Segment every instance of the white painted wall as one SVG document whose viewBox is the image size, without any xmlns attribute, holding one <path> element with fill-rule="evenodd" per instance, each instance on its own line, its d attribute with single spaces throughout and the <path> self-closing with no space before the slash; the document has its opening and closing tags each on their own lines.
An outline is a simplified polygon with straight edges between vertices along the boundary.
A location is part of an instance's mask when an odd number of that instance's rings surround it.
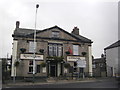
<svg viewBox="0 0 120 90">
<path fill-rule="evenodd" d="M 89 64 L 88 62 L 89 66 L 89 73 L 91 77 L 92 75 L 92 50 L 91 46 L 88 46 L 89 58 Z"/>
<path fill-rule="evenodd" d="M 106 52 L 106 56 L 107 70 L 107 76 L 112 76 L 110 75 L 115 76 L 115 73 L 118 74 L 118 47 L 114 47 L 116 48 L 107 49 Z M 114 70 L 111 70 L 111 66 L 113 69 Z"/>
<path fill-rule="evenodd" d="M 120 77 L 120 47 L 118 47 L 118 73 Z"/>
<path fill-rule="evenodd" d="M 17 49 L 18 41 L 15 41 L 14 39 L 13 44 L 12 57 L 12 63 L 11 76 L 16 76 L 16 67 L 14 67 L 14 63 L 16 59 L 17 61 Z"/>
</svg>

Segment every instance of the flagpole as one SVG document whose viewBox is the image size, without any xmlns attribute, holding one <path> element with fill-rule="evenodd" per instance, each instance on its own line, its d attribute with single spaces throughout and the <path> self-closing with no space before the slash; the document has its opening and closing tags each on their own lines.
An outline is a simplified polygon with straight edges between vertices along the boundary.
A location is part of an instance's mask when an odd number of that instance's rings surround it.
<svg viewBox="0 0 120 90">
<path fill-rule="evenodd" d="M 39 5 L 40 4 L 36 4 L 36 8 L 35 19 L 35 24 L 34 37 L 34 53 L 33 57 L 34 55 L 33 64 L 33 83 L 35 80 L 35 73 L 36 69 L 34 68 L 36 68 L 35 59 L 36 54 L 35 56 L 36 48 L 36 25 L 37 21 L 36 23 L 37 19 L 37 12 Z"/>
</svg>

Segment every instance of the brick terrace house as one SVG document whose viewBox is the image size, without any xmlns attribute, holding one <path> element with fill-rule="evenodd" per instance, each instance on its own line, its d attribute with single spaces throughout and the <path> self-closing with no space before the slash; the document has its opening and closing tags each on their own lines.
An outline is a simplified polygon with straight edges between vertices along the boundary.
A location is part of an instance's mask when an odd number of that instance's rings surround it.
<svg viewBox="0 0 120 90">
<path fill-rule="evenodd" d="M 36 30 L 36 54 L 35 61 L 36 71 L 35 76 L 38 77 L 43 76 L 56 77 L 64 75 L 66 73 L 70 74 L 72 69 L 74 73 L 75 72 L 78 72 L 78 68 L 76 66 L 76 62 L 78 59 L 83 60 L 85 60 L 86 64 L 86 66 L 83 72 L 84 72 L 86 76 L 92 76 L 92 56 L 91 47 L 93 42 L 91 40 L 80 35 L 79 34 L 79 28 L 75 27 L 74 28 L 72 32 L 70 33 L 57 26 L 55 26 L 42 30 Z M 34 45 L 33 41 L 34 35 L 34 29 L 30 29 L 20 28 L 19 27 L 20 22 L 18 20 L 16 23 L 16 27 L 12 36 L 13 38 L 12 61 L 12 69 L 11 76 L 22 77 L 32 77 L 33 69 L 33 59 Z M 14 66 L 17 64 L 18 64 L 18 66 Z M 65 67 L 68 66 L 69 66 L 69 68 Z M 19 64 L 17 63 L 15 62 L 19 62 Z"/>
</svg>

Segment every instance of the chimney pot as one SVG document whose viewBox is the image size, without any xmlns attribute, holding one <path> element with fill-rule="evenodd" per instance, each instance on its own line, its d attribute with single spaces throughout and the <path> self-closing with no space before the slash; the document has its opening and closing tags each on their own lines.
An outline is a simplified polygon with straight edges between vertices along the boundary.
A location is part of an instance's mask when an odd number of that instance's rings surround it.
<svg viewBox="0 0 120 90">
<path fill-rule="evenodd" d="M 19 28 L 20 22 L 18 21 L 16 21 L 16 28 Z"/>
</svg>

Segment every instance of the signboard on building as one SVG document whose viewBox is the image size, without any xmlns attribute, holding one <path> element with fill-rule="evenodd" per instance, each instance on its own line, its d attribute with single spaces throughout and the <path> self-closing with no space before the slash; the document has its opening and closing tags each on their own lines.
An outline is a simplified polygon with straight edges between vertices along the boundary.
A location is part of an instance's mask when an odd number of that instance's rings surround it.
<svg viewBox="0 0 120 90">
<path fill-rule="evenodd" d="M 86 66 L 86 61 L 84 60 L 79 60 L 81 59 L 77 60 L 77 67 L 85 68 Z"/>
<path fill-rule="evenodd" d="M 75 56 L 67 56 L 67 61 L 76 61 L 80 59 L 81 60 L 85 60 L 85 57 Z"/>
<path fill-rule="evenodd" d="M 32 54 L 21 54 L 20 59 L 34 59 L 34 55 Z M 35 60 L 43 60 L 43 55 L 35 55 Z"/>
</svg>

